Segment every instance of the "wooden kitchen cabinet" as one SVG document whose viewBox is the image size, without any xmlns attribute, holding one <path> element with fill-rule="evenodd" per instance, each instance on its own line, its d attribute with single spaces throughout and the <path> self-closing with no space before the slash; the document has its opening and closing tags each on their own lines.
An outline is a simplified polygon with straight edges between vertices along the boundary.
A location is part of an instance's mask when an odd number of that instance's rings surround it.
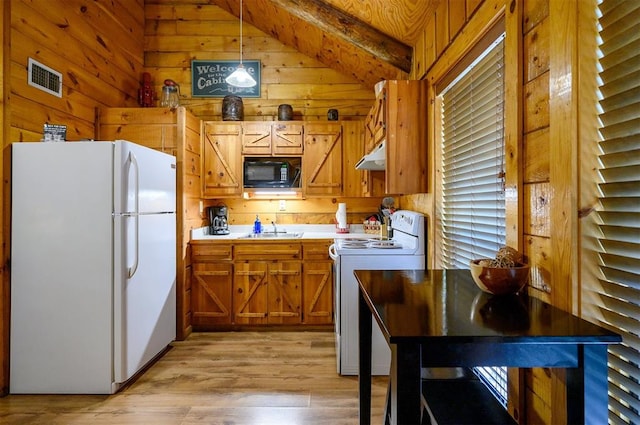
<svg viewBox="0 0 640 425">
<path fill-rule="evenodd" d="M 373 105 L 370 110 L 365 119 L 364 125 L 365 133 L 365 153 L 371 152 L 386 136 L 386 121 L 385 117 L 386 105 L 386 83 L 385 85 L 380 93 L 376 98 Z"/>
<path fill-rule="evenodd" d="M 192 246 L 192 263 L 191 298 L 192 322 L 195 327 L 224 324 L 228 325 L 232 323 L 232 285 L 233 281 L 232 244 L 228 243 L 222 244 L 217 243 L 195 242 Z"/>
<path fill-rule="evenodd" d="M 199 209 L 201 193 L 201 121 L 183 107 L 173 108 L 96 108 L 95 140 L 110 140 L 123 139 L 176 156 L 176 279 L 177 339 L 182 340 L 191 333 L 192 320 L 191 301 L 191 262 L 189 244 L 191 229 L 204 225 Z"/>
<path fill-rule="evenodd" d="M 194 326 L 199 326 L 217 324 L 231 324 L 232 320 L 232 294 L 233 268 L 231 263 L 195 263 L 192 267 L 192 322 Z"/>
<path fill-rule="evenodd" d="M 303 298 L 302 302 L 303 308 L 303 323 L 310 325 L 324 325 L 333 323 L 333 308 L 334 304 L 333 297 L 333 263 L 328 254 L 328 249 L 331 241 L 323 242 L 303 243 L 303 263 L 302 278 Z"/>
<path fill-rule="evenodd" d="M 287 242 L 259 243 L 237 243 L 234 248 L 234 287 L 233 291 L 234 323 L 252 325 L 279 324 L 300 324 L 302 316 L 301 301 L 301 269 L 302 249 L 300 242 Z"/>
<path fill-rule="evenodd" d="M 240 141 L 242 130 L 241 124 L 234 122 L 207 121 L 203 126 L 202 149 L 202 198 L 237 197 L 242 195 L 242 161 Z"/>
<path fill-rule="evenodd" d="M 248 324 L 252 325 L 267 324 L 301 324 L 301 263 L 297 261 L 242 261 L 235 264 L 233 301 L 234 309 L 234 323 L 239 324 Z"/>
<path fill-rule="evenodd" d="M 268 324 L 300 324 L 302 321 L 302 310 L 301 305 L 302 293 L 301 262 L 297 261 L 281 261 L 268 264 L 268 282 L 267 286 L 268 302 Z"/>
<path fill-rule="evenodd" d="M 242 155 L 262 155 L 266 156 L 275 155 L 284 156 L 299 155 L 303 155 L 303 123 L 264 122 L 242 122 Z"/>
<path fill-rule="evenodd" d="M 343 147 L 342 128 L 341 123 L 331 122 L 324 123 L 313 123 L 305 124 L 304 133 L 304 155 L 302 160 L 303 192 L 306 196 L 338 196 L 342 194 L 343 184 L 343 167 L 342 162 L 343 156 L 342 151 Z"/>
<path fill-rule="evenodd" d="M 254 261 L 244 261 L 235 263 L 233 283 L 233 301 L 234 323 L 238 324 L 253 325 L 267 324 L 268 318 L 268 300 L 267 296 L 268 272 L 268 265 L 266 262 Z"/>
<path fill-rule="evenodd" d="M 365 121 L 365 154 L 376 148 L 385 140 L 386 152 L 385 181 L 385 194 L 397 194 L 426 193 L 427 186 L 427 80 L 388 80 L 377 97 Z M 375 178 L 367 178 L 368 184 L 375 184 Z M 374 189 L 368 188 L 364 191 L 371 194 Z M 373 171 L 364 171 L 369 174 Z"/>
<path fill-rule="evenodd" d="M 193 319 L 194 327 L 198 330 L 226 330 L 256 325 L 263 326 L 315 326 L 324 327 L 333 323 L 333 263 L 327 254 L 331 240 L 301 242 L 285 241 L 250 241 L 228 242 L 204 240 L 192 241 L 193 274 L 191 282 Z"/>
</svg>

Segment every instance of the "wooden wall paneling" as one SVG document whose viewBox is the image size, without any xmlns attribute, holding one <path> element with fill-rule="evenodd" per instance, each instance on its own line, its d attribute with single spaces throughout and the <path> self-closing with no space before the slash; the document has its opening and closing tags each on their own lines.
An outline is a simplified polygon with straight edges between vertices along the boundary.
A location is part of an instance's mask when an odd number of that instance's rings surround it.
<svg viewBox="0 0 640 425">
<path fill-rule="evenodd" d="M 552 248 L 557 261 L 554 261 L 553 277 L 554 281 L 563 282 L 563 287 L 553 292 L 553 304 L 565 310 L 575 312 L 577 296 L 577 258 L 576 254 L 578 249 L 577 194 L 575 189 L 578 185 L 577 166 L 578 162 L 577 151 L 578 130 L 577 126 L 578 96 L 574 89 L 578 87 L 577 22 L 577 4 L 559 5 L 550 1 L 550 30 L 553 35 L 550 44 L 549 106 L 550 118 L 550 180 L 551 208 L 549 217 L 551 224 Z"/>
<path fill-rule="evenodd" d="M 524 149 L 523 153 L 524 157 L 524 163 L 523 176 L 524 182 L 530 183 L 541 182 L 549 182 L 549 176 L 550 157 L 549 142 L 549 127 L 544 127 L 529 133 L 524 136 Z"/>
<path fill-rule="evenodd" d="M 466 0 L 466 13 L 467 19 L 476 11 L 478 7 L 482 2 L 484 0 Z"/>
<path fill-rule="evenodd" d="M 531 268 L 529 287 L 529 294 L 550 303 L 550 295 L 552 286 L 551 273 L 552 263 L 554 260 L 549 237 L 537 236 L 526 236 L 526 238 L 523 252 L 527 261 Z"/>
<path fill-rule="evenodd" d="M 261 61 L 261 98 L 243 98 L 245 120 L 276 120 L 278 105 L 287 103 L 293 106 L 296 119 L 303 120 L 326 119 L 327 109 L 338 108 L 342 120 L 365 116 L 374 97 L 372 88 L 363 86 L 355 76 L 361 77 L 360 72 L 372 75 L 380 70 L 373 67 L 363 54 L 360 69 L 342 73 L 328 68 L 316 59 L 304 55 L 295 49 L 296 43 L 317 43 L 310 34 L 317 29 L 299 26 L 301 21 L 282 14 L 273 4 L 263 2 L 253 6 L 270 11 L 259 18 L 261 28 L 271 28 L 281 36 L 287 31 L 280 31 L 281 26 L 296 26 L 297 33 L 304 33 L 305 37 L 285 39 L 283 43 L 270 36 L 268 31 L 263 31 L 250 24 L 252 17 L 245 15 L 243 30 L 243 59 L 257 59 Z M 189 108 L 194 115 L 206 121 L 221 120 L 221 98 L 191 98 L 191 59 L 238 60 L 239 24 L 238 19 L 220 7 L 210 4 L 183 4 L 175 7 L 161 0 L 152 0 L 146 4 L 146 17 L 149 21 L 146 26 L 145 47 L 145 65 L 151 74 L 157 91 L 165 78 L 172 78 L 181 86 L 181 104 Z M 336 64 L 342 61 L 340 57 L 335 57 Z M 332 43 L 325 39 L 323 43 Z"/>
<path fill-rule="evenodd" d="M 524 212 L 523 223 L 523 230 L 525 234 L 530 235 L 549 237 L 550 233 L 549 217 L 551 200 L 550 187 L 549 183 L 536 183 L 532 184 L 523 184 L 523 208 Z"/>
<path fill-rule="evenodd" d="M 535 402 L 538 406 L 537 412 L 534 417 L 529 417 L 529 420 L 525 423 L 551 423 L 549 422 L 543 422 L 531 421 L 531 419 L 543 417 L 548 417 L 550 414 L 550 407 L 546 400 L 549 400 L 551 395 L 551 370 L 548 368 L 532 368 L 526 378 L 526 385 L 529 390 L 536 388 L 536 393 L 533 397 L 538 398 Z M 545 413 L 541 414 L 540 415 L 540 410 Z"/>
<path fill-rule="evenodd" d="M 526 34 L 533 28 L 549 16 L 549 3 L 554 0 L 526 0 L 524 3 L 524 8 L 523 31 Z"/>
<path fill-rule="evenodd" d="M 525 187 L 523 194 L 525 200 L 524 223 L 523 231 L 527 236 L 524 253 L 531 267 L 528 295 L 550 302 L 552 286 L 551 265 L 553 258 L 551 250 L 549 215 L 550 211 L 549 174 L 550 153 L 549 142 L 549 55 L 548 50 L 551 34 L 549 33 L 547 0 L 525 0 L 523 7 L 523 56 L 525 89 L 524 136 L 524 147 L 523 168 Z M 539 369 L 529 369 L 524 373 L 527 383 L 525 395 L 526 411 L 523 419 L 527 423 L 549 422 L 551 415 L 551 387 L 550 380 L 543 381 L 534 378 L 543 370 Z"/>
<path fill-rule="evenodd" d="M 436 46 L 436 23 L 435 16 L 432 16 L 427 22 L 425 29 L 425 54 L 423 55 L 425 60 L 424 64 L 424 68 L 425 72 L 428 71 L 435 62 L 437 57 Z"/>
<path fill-rule="evenodd" d="M 21 32 L 57 53 L 62 57 L 94 73 L 103 73 L 120 78 L 126 75 L 134 78 L 133 83 L 138 81 L 138 76 L 142 69 L 143 45 L 143 2 L 138 0 L 133 1 L 125 8 L 113 8 L 115 15 L 105 12 L 103 7 L 108 7 L 99 2 L 87 4 L 79 0 L 67 0 L 60 2 L 57 7 L 51 7 L 51 0 L 14 1 L 14 30 Z M 140 18 L 134 18 L 130 13 L 140 13 Z M 46 10 L 46 14 L 41 13 Z"/>
<path fill-rule="evenodd" d="M 525 75 L 524 79 L 527 83 L 549 70 L 549 45 L 551 35 L 548 26 L 548 20 L 544 19 L 538 25 L 534 27 L 525 35 L 524 42 L 524 57 L 526 58 Z"/>
<path fill-rule="evenodd" d="M 372 214 L 377 212 L 381 201 L 380 197 L 365 198 L 359 197 L 353 198 L 338 197 L 334 198 L 313 198 L 302 200 L 285 200 L 285 211 L 279 211 L 279 200 L 216 199 L 204 201 L 205 207 L 216 205 L 222 203 L 228 207 L 229 215 L 229 224 L 236 225 L 248 225 L 254 222 L 257 213 L 265 227 L 273 221 L 284 227 L 289 224 L 335 224 L 335 214 L 339 203 L 343 202 L 347 204 L 347 223 L 352 224 L 362 224 L 363 220 Z"/>
<path fill-rule="evenodd" d="M 143 29 L 143 0 L 133 1 L 124 9 L 118 0 L 108 4 L 94 3 L 87 5 L 78 0 L 62 1 L 53 8 L 48 0 L 27 1 L 17 0 L 12 2 L 11 28 L 12 46 L 21 46 L 11 50 L 12 67 L 17 69 L 11 79 L 12 103 L 12 137 L 16 140 L 40 140 L 43 123 L 58 123 L 67 125 L 67 140 L 76 140 L 93 137 L 95 131 L 92 111 L 96 106 L 119 105 L 135 105 L 143 57 L 142 33 Z M 63 74 L 62 83 L 63 98 L 59 98 L 28 86 L 26 82 L 26 69 L 28 57 L 32 57 Z"/>
<path fill-rule="evenodd" d="M 65 82 L 63 75 L 63 97 L 59 98 L 36 88 L 28 84 L 27 66 L 28 56 L 22 56 L 17 60 L 13 61 L 11 65 L 11 72 L 10 83 L 13 94 L 12 98 L 17 98 L 25 104 L 33 104 L 45 111 L 58 114 L 66 119 L 72 115 L 85 126 L 92 127 L 95 116 L 95 103 L 85 94 L 79 91 L 71 90 L 64 86 Z M 36 120 L 36 114 L 17 115 L 14 125 L 30 130 L 36 129 L 42 134 L 42 124 L 47 121 Z M 24 49 L 32 48 L 37 50 L 38 46 L 33 44 L 30 40 L 25 40 Z M 19 40 L 23 39 L 21 34 L 16 33 L 12 40 Z M 46 65 L 47 61 L 40 58 L 38 61 Z M 68 126 L 68 136 L 73 137 Z"/>
<path fill-rule="evenodd" d="M 539 395 L 532 391 L 527 391 L 525 399 L 525 403 L 527 406 L 527 415 L 522 419 L 522 423 L 531 424 L 553 424 L 551 408 Z"/>
<path fill-rule="evenodd" d="M 427 67 L 427 60 L 426 55 L 427 51 L 426 46 L 427 41 L 426 36 L 426 31 L 423 30 L 417 40 L 413 50 L 412 69 L 410 76 L 410 79 L 422 79 L 426 73 Z"/>
<path fill-rule="evenodd" d="M 464 25 L 466 21 L 467 17 L 466 12 L 466 4 L 465 0 L 448 0 L 449 34 L 449 40 L 453 40 L 458 33 Z"/>
<path fill-rule="evenodd" d="M 523 196 L 523 184 L 524 178 L 523 163 L 526 158 L 523 145 L 523 90 L 524 80 L 522 18 L 523 20 L 523 6 L 522 1 L 512 1 L 505 10 L 505 39 L 504 43 L 505 67 L 504 71 L 505 85 L 504 109 L 505 163 L 505 210 L 506 244 L 524 253 L 523 217 L 524 213 Z M 518 368 L 507 368 L 507 409 L 514 418 L 520 418 L 526 413 L 524 379 L 526 370 Z"/>
<path fill-rule="evenodd" d="M 525 85 L 524 102 L 524 132 L 528 133 L 541 128 L 549 126 L 549 73 L 544 73 Z"/>
<path fill-rule="evenodd" d="M 438 5 L 435 12 L 436 32 L 435 36 L 436 56 L 438 59 L 448 45 L 450 40 L 449 35 L 449 24 L 448 11 L 449 1 L 443 0 Z"/>
<path fill-rule="evenodd" d="M 551 248 L 554 258 L 551 269 L 554 285 L 551 292 L 552 305 L 575 314 L 579 314 L 578 231 L 578 148 L 578 118 L 579 102 L 577 90 L 579 86 L 578 37 L 578 2 L 565 3 L 549 1 L 549 25 L 551 33 L 549 55 L 550 70 L 549 75 L 550 149 L 550 184 L 551 206 L 549 214 L 551 237 Z M 566 423 L 566 407 L 565 372 L 557 370 L 553 375 L 551 404 L 552 410 L 552 423 Z"/>
</svg>

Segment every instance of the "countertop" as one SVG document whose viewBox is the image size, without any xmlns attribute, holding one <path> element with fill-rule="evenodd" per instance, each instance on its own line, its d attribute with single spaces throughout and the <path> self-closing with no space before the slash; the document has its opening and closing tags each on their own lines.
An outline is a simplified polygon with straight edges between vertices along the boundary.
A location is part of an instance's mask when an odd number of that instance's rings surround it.
<svg viewBox="0 0 640 425">
<path fill-rule="evenodd" d="M 283 225 L 277 225 L 278 233 L 286 231 L 286 234 L 302 233 L 301 237 L 290 237 L 266 238 L 262 239 L 258 238 L 245 238 L 246 235 L 252 233 L 252 225 L 229 225 L 230 234 L 226 235 L 208 235 L 208 226 L 191 230 L 191 240 L 224 241 L 234 240 L 235 241 L 249 241 L 254 242 L 258 240 L 263 241 L 289 241 L 318 239 L 325 240 L 332 240 L 342 238 L 371 238 L 377 235 L 364 233 L 363 225 L 350 225 L 350 233 L 337 233 L 335 225 L 307 224 Z M 263 224 L 263 231 L 268 232 L 272 232 L 273 228 L 271 224 Z"/>
</svg>

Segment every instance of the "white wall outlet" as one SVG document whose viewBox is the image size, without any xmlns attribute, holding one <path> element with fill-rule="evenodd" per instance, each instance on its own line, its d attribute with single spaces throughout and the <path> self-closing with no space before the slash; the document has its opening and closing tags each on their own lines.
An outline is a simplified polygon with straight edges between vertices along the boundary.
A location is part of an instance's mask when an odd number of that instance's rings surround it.
<svg viewBox="0 0 640 425">
<path fill-rule="evenodd" d="M 199 203 L 199 211 L 201 215 L 204 211 L 204 205 L 202 200 L 200 200 Z"/>
<path fill-rule="evenodd" d="M 286 200 L 280 200 L 279 203 L 279 211 L 285 211 L 286 209 Z"/>
</svg>

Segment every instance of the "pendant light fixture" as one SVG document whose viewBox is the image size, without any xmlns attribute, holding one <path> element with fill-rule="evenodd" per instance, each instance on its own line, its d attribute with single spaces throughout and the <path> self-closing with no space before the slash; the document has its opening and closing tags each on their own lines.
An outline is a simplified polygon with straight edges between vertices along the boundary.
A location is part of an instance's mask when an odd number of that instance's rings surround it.
<svg viewBox="0 0 640 425">
<path fill-rule="evenodd" d="M 225 80 L 228 84 L 233 86 L 240 87 L 254 87 L 257 83 L 253 77 L 248 73 L 244 66 L 242 62 L 243 57 L 242 53 L 243 45 L 243 2 L 244 1 L 240 0 L 240 62 L 238 66 Z"/>
</svg>

